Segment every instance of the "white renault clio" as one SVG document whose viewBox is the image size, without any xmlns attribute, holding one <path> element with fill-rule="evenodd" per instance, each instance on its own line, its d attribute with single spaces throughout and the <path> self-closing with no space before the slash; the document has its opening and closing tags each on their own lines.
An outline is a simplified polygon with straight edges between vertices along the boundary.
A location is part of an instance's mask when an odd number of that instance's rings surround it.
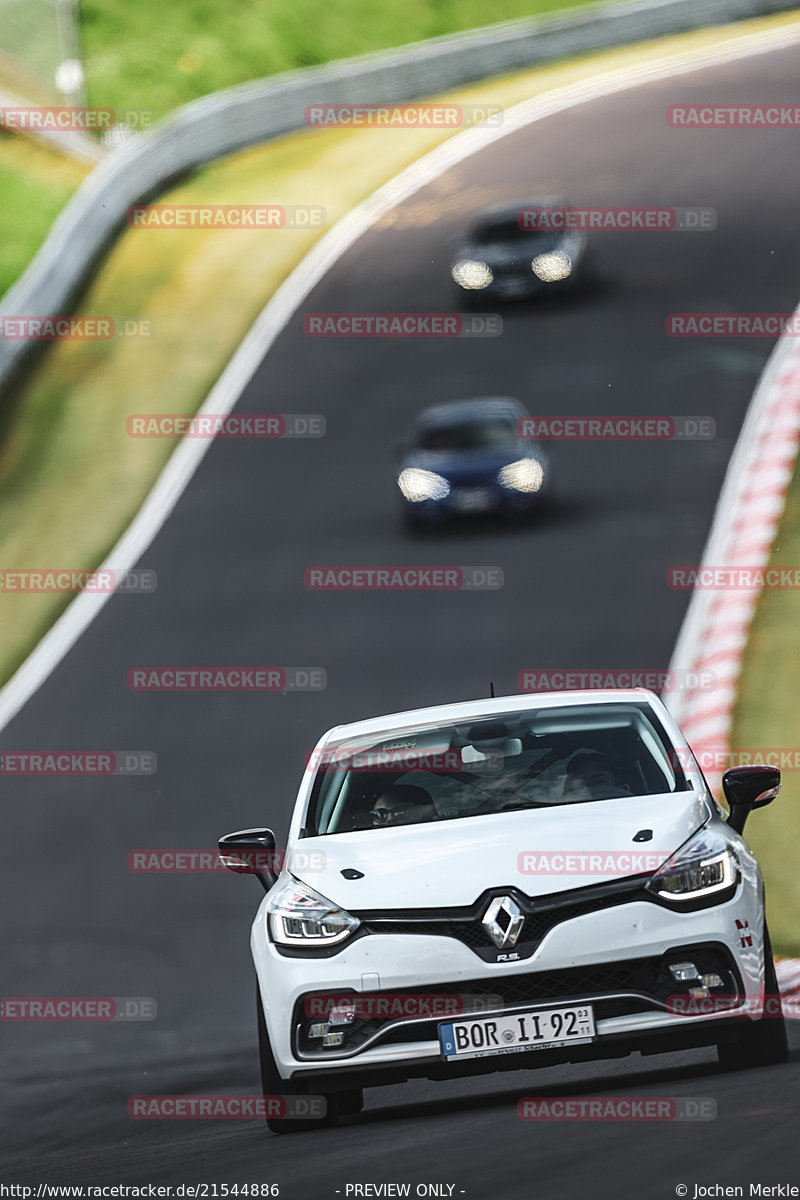
<svg viewBox="0 0 800 1200">
<path fill-rule="evenodd" d="M 323 1097 L 320 1108 L 283 1108 L 267 1122 L 275 1132 L 309 1128 L 361 1110 L 364 1088 L 419 1077 L 445 1079 L 488 1072 L 715 1045 L 723 1067 L 744 1067 L 785 1061 L 788 1047 L 765 918 L 762 873 L 741 831 L 749 811 L 775 798 L 781 773 L 770 767 L 732 768 L 723 779 L 730 815 L 713 798 L 693 754 L 668 711 L 652 692 L 635 689 L 515 696 L 415 710 L 337 727 L 322 737 L 305 771 L 280 866 L 274 867 L 275 837 L 269 829 L 243 831 L 220 839 L 221 860 L 234 871 L 257 874 L 267 891 L 253 923 L 251 943 L 258 984 L 258 1024 L 263 1087 L 266 1095 Z"/>
</svg>

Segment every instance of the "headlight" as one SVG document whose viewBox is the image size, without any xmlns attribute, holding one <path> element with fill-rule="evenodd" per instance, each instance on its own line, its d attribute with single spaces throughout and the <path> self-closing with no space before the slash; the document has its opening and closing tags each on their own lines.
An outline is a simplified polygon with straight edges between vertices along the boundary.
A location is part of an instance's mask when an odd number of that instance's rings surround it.
<svg viewBox="0 0 800 1200">
<path fill-rule="evenodd" d="M 269 924 L 272 937 L 279 945 L 308 947 L 312 945 L 334 945 L 343 941 L 360 925 L 359 920 L 297 880 L 290 878 L 270 895 L 268 902 Z"/>
<path fill-rule="evenodd" d="M 467 260 L 460 260 L 452 267 L 451 272 L 452 277 L 457 284 L 467 290 L 481 290 L 493 282 L 493 274 L 488 264 L 481 261 Z"/>
<path fill-rule="evenodd" d="M 669 858 L 652 877 L 646 886 L 663 900 L 690 907 L 699 902 L 701 906 L 723 902 L 735 891 L 740 879 L 739 865 L 733 849 L 722 835 L 702 829 Z"/>
<path fill-rule="evenodd" d="M 498 473 L 498 482 L 504 487 L 521 492 L 530 493 L 536 492 L 541 488 L 544 477 L 544 472 L 540 463 L 534 459 L 521 459 L 505 466 Z"/>
<path fill-rule="evenodd" d="M 539 255 L 533 259 L 531 264 L 533 272 L 542 282 L 555 282 L 568 278 L 572 270 L 572 262 L 568 255 L 560 251 L 555 251 Z"/>
<path fill-rule="evenodd" d="M 398 485 L 404 497 L 408 500 L 414 502 L 420 502 L 432 499 L 437 500 L 444 499 L 450 492 L 450 484 L 445 478 L 433 472 L 418 468 L 406 468 L 399 474 Z"/>
</svg>

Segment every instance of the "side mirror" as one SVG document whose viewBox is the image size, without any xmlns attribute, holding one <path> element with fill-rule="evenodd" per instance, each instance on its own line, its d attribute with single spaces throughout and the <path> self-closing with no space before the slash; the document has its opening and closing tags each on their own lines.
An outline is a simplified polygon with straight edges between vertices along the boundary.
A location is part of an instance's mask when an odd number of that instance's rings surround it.
<svg viewBox="0 0 800 1200">
<path fill-rule="evenodd" d="M 754 765 L 729 768 L 722 777 L 722 784 L 725 796 L 730 808 L 729 826 L 737 832 L 742 833 L 748 815 L 753 809 L 762 807 L 770 803 L 777 795 L 780 789 L 781 774 L 779 769 L 764 765 Z"/>
<path fill-rule="evenodd" d="M 252 829 L 232 833 L 221 837 L 218 843 L 220 860 L 224 866 L 236 873 L 252 874 L 259 878 L 266 891 L 275 883 L 280 870 L 279 855 L 275 850 L 275 835 L 270 829 Z"/>
</svg>

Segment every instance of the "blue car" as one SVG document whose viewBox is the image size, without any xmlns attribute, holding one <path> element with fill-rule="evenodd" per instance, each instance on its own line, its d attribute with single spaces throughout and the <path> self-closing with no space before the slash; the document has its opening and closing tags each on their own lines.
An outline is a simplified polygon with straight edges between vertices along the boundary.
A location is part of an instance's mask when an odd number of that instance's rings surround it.
<svg viewBox="0 0 800 1200">
<path fill-rule="evenodd" d="M 423 410 L 402 450 L 397 480 L 405 520 L 414 528 L 437 524 L 455 516 L 494 513 L 520 517 L 539 506 L 549 487 L 549 465 L 542 447 L 523 436 L 523 419 L 531 416 L 519 401 L 508 398 L 480 398 L 442 403 Z"/>
</svg>

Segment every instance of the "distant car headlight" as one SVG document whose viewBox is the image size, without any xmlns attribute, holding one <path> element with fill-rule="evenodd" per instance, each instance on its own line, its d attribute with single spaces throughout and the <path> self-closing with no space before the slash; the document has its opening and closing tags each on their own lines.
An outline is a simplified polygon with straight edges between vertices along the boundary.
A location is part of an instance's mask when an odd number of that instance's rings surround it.
<svg viewBox="0 0 800 1200">
<path fill-rule="evenodd" d="M 500 484 L 505 487 L 519 492 L 534 493 L 541 488 L 544 478 L 543 467 L 536 459 L 521 459 L 505 466 L 500 470 L 497 477 Z"/>
<path fill-rule="evenodd" d="M 419 502 L 444 499 L 451 491 L 449 482 L 439 474 L 419 468 L 406 468 L 400 473 L 397 483 L 404 497 L 411 502 Z"/>
<path fill-rule="evenodd" d="M 485 288 L 493 282 L 493 274 L 488 264 L 481 261 L 469 260 L 459 260 L 451 269 L 452 278 L 458 285 L 467 290 L 480 290 Z"/>
<path fill-rule="evenodd" d="M 721 903 L 732 895 L 739 883 L 740 869 L 734 850 L 724 837 L 702 829 L 665 861 L 648 882 L 647 888 L 663 900 L 679 906 L 689 906 Z"/>
<path fill-rule="evenodd" d="M 556 282 L 568 278 L 572 271 L 572 261 L 568 255 L 560 251 L 554 251 L 539 255 L 533 259 L 531 265 L 534 273 L 542 282 Z"/>
<path fill-rule="evenodd" d="M 291 878 L 270 895 L 267 906 L 271 936 L 278 945 L 312 947 L 316 945 L 334 945 L 345 940 L 360 925 L 360 921 L 299 881 Z"/>
</svg>

